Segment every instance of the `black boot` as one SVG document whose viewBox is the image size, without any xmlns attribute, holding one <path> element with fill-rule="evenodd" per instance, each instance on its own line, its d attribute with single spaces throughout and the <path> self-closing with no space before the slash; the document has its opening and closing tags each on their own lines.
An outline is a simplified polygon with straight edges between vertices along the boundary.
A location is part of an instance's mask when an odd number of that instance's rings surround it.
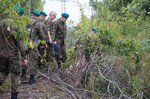
<svg viewBox="0 0 150 99">
<path fill-rule="evenodd" d="M 26 78 L 26 69 L 22 69 L 21 79 L 22 78 Z"/>
<path fill-rule="evenodd" d="M 68 57 L 63 57 L 62 59 L 61 57 L 62 63 L 65 63 L 67 58 Z"/>
<path fill-rule="evenodd" d="M 61 69 L 61 62 L 57 62 L 58 68 L 59 69 Z"/>
<path fill-rule="evenodd" d="M 18 93 L 11 93 L 11 99 L 17 99 L 18 95 Z"/>
<path fill-rule="evenodd" d="M 30 79 L 29 83 L 32 84 L 36 83 L 34 75 L 30 75 Z"/>
</svg>

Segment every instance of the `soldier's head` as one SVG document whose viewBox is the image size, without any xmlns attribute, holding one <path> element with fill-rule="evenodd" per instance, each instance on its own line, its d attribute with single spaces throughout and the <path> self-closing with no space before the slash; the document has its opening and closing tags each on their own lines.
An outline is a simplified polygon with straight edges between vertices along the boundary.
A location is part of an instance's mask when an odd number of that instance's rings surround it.
<svg viewBox="0 0 150 99">
<path fill-rule="evenodd" d="M 61 16 L 61 20 L 62 22 L 66 22 L 69 16 L 70 15 L 66 13 L 62 13 Z"/>
<path fill-rule="evenodd" d="M 37 20 L 40 15 L 40 13 L 36 11 L 31 11 L 31 17 L 30 15 L 31 19 Z"/>
<path fill-rule="evenodd" d="M 45 21 L 47 14 L 45 12 L 41 11 L 40 14 L 40 19 L 44 21 Z"/>
<path fill-rule="evenodd" d="M 99 31 L 95 28 L 92 28 L 89 34 L 92 34 L 93 35 L 97 33 Z"/>
<path fill-rule="evenodd" d="M 15 10 L 18 14 L 18 18 L 20 19 L 22 15 L 23 15 L 25 11 L 22 7 L 19 6 L 15 6 L 14 10 L 15 8 Z"/>
<path fill-rule="evenodd" d="M 52 20 L 54 20 L 56 17 L 57 13 L 53 11 L 52 10 L 49 14 L 49 18 Z"/>
</svg>

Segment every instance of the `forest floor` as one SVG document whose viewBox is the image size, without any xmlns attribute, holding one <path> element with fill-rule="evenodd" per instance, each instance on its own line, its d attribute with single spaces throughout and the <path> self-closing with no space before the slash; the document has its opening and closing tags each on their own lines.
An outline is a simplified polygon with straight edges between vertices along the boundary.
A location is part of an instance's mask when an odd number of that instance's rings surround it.
<svg viewBox="0 0 150 99">
<path fill-rule="evenodd" d="M 21 84 L 19 88 L 20 92 L 18 95 L 18 99 L 70 99 L 65 92 L 62 91 L 59 85 L 47 78 L 52 78 L 52 79 L 54 78 L 55 80 L 54 75 L 58 77 L 60 77 L 60 72 L 56 72 L 54 73 L 53 74 L 53 75 L 46 73 L 39 74 L 39 72 L 36 79 L 36 83 L 34 84 L 29 84 L 29 77 L 26 78 L 21 80 Z M 4 92 L 3 91 L 3 96 L 0 97 L 0 99 L 10 99 L 10 89 L 9 89 Z"/>
</svg>

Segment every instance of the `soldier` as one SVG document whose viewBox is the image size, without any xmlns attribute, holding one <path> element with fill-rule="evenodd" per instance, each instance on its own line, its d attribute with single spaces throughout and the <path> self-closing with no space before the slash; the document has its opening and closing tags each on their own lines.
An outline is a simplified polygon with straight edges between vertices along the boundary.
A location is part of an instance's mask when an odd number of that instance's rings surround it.
<svg viewBox="0 0 150 99">
<path fill-rule="evenodd" d="M 90 61 L 90 57 L 91 55 L 95 50 L 98 44 L 97 43 L 99 42 L 97 36 L 95 34 L 99 31 L 95 28 L 92 28 L 88 34 L 83 34 L 79 39 L 75 45 L 75 50 L 80 49 L 78 48 L 82 49 L 82 50 L 85 54 L 86 61 L 89 62 Z"/>
<path fill-rule="evenodd" d="M 96 28 L 92 28 L 90 32 L 90 34 L 91 34 L 95 35 L 98 31 Z"/>
<path fill-rule="evenodd" d="M 0 84 L 1 86 L 9 74 L 10 72 L 11 74 L 11 99 L 17 99 L 18 93 L 19 93 L 18 89 L 20 76 L 20 70 L 21 66 L 20 61 L 20 51 L 23 58 L 24 56 L 24 63 L 27 64 L 26 53 L 25 49 L 22 48 L 24 48 L 22 44 L 21 46 L 20 40 L 21 41 L 19 34 L 20 34 L 19 26 L 15 23 L 11 23 L 11 19 L 6 19 L 0 22 Z M 21 17 L 24 12 L 24 9 L 18 6 L 16 6 L 15 9 L 17 11 L 18 15 L 17 20 L 21 20 Z M 17 34 L 15 37 L 13 34 L 15 31 Z"/>
<path fill-rule="evenodd" d="M 30 17 L 33 22 L 37 20 L 40 15 L 40 13 L 36 11 L 31 11 L 31 16 Z"/>
<path fill-rule="evenodd" d="M 55 32 L 55 27 L 54 22 L 53 22 L 56 17 L 57 13 L 56 15 L 56 12 L 52 11 L 49 13 L 49 16 L 47 20 L 46 19 L 45 23 L 50 33 L 52 40 L 52 42 L 54 42 Z"/>
<path fill-rule="evenodd" d="M 41 11 L 40 13 L 40 17 L 43 22 L 45 21 L 47 14 L 45 12 Z"/>
<path fill-rule="evenodd" d="M 74 66 L 69 68 L 71 72 L 72 71 L 74 71 L 70 73 L 72 73 L 72 75 L 80 73 L 80 76 L 75 76 L 79 78 L 79 79 L 75 81 L 74 80 L 75 84 L 76 87 L 82 84 L 83 84 L 83 87 L 85 87 L 85 83 L 86 85 L 88 81 L 89 71 L 87 73 L 87 69 L 89 69 L 86 64 L 92 61 L 91 59 L 93 59 L 93 54 L 96 55 L 98 54 L 99 56 L 99 47 L 100 43 L 99 39 L 96 34 L 99 31 L 95 28 L 92 28 L 89 33 L 85 33 L 81 35 L 78 41 L 76 42 L 74 51 L 76 56 L 75 65 L 71 65 Z M 96 64 L 94 63 L 90 64 L 94 66 Z M 79 71 L 82 70 L 82 73 Z M 77 68 L 76 69 L 76 70 L 73 69 Z"/>
<path fill-rule="evenodd" d="M 56 15 L 56 12 L 52 11 L 49 13 L 49 16 L 47 20 L 46 19 L 45 23 L 48 29 L 48 36 L 50 43 L 47 45 L 49 45 L 47 49 L 47 53 L 46 58 L 47 62 L 53 62 L 55 58 L 54 56 L 55 56 L 54 48 L 54 44 L 55 32 L 55 26 L 53 21 L 56 17 L 57 13 Z"/>
<path fill-rule="evenodd" d="M 49 42 L 48 37 L 47 30 L 45 24 L 44 24 L 42 19 L 40 18 L 35 22 L 37 23 L 33 23 L 32 27 L 31 25 L 31 29 L 30 36 L 29 37 L 32 42 L 32 44 L 37 43 L 35 44 L 39 43 L 40 40 L 40 44 L 41 44 L 47 48 L 47 43 Z M 37 63 L 39 59 L 38 55 L 39 55 L 38 49 L 36 45 L 34 48 L 29 50 L 29 59 L 30 57 L 29 63 L 30 81 L 29 79 L 30 84 L 36 83 L 35 82 L 35 76 L 37 65 Z"/>
<path fill-rule="evenodd" d="M 40 15 L 40 13 L 36 11 L 31 11 L 31 13 L 30 17 L 31 23 L 26 26 L 30 33 L 31 25 L 32 24 L 37 20 Z"/>
<path fill-rule="evenodd" d="M 66 13 L 62 13 L 60 18 L 59 19 L 55 21 L 55 27 L 56 25 L 55 29 L 56 29 L 55 33 L 56 31 L 55 36 L 55 40 L 58 46 L 59 44 L 61 52 L 59 56 L 56 56 L 57 64 L 58 64 L 58 68 L 62 67 L 61 66 L 61 61 L 62 59 L 62 63 L 63 61 L 64 63 L 67 58 L 67 56 L 65 46 L 66 33 L 67 29 L 66 22 L 69 16 L 70 15 Z"/>
<path fill-rule="evenodd" d="M 45 60 L 44 60 L 46 56 L 46 48 L 45 44 L 39 44 L 38 49 L 39 54 L 38 63 L 39 67 L 42 68 L 45 64 Z M 41 11 L 40 13 L 40 17 L 38 18 L 40 18 L 40 22 L 44 24 L 45 19 L 47 15 L 45 12 Z"/>
<path fill-rule="evenodd" d="M 31 11 L 31 17 L 30 15 L 31 19 L 31 23 L 26 26 L 29 32 L 31 32 L 31 27 L 36 20 L 37 20 L 40 15 L 40 13 L 35 11 Z M 22 71 L 21 78 L 26 78 L 26 76 L 27 64 L 26 66 L 23 62 L 22 64 Z"/>
</svg>

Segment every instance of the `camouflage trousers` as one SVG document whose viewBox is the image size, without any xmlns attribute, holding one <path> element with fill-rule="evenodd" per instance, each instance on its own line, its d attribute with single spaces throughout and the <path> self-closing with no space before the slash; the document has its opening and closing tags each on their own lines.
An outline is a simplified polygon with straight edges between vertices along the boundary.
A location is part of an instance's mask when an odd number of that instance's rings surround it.
<svg viewBox="0 0 150 99">
<path fill-rule="evenodd" d="M 40 55 L 38 58 L 38 65 L 40 70 L 43 69 L 45 70 L 49 68 L 53 68 L 56 67 L 55 53 L 54 49 L 53 44 L 48 44 L 48 47 L 46 48 L 42 48 L 38 47 L 38 51 Z"/>
<path fill-rule="evenodd" d="M 41 58 L 44 58 L 45 56 L 45 54 L 46 46 L 39 45 L 38 47 L 38 51 L 40 55 Z"/>
<path fill-rule="evenodd" d="M 57 38 L 56 40 L 57 44 L 57 45 L 60 49 L 60 54 L 57 56 L 60 57 L 55 59 L 58 60 L 62 59 L 60 60 L 65 61 L 67 58 L 66 48 L 65 41 Z"/>
<path fill-rule="evenodd" d="M 45 66 L 45 62 L 46 52 L 46 46 L 45 45 L 41 46 L 43 45 L 39 45 L 38 48 L 38 59 L 37 63 L 40 68 L 43 68 L 41 67 Z"/>
<path fill-rule="evenodd" d="M 26 64 L 25 65 L 23 61 L 25 60 L 21 60 L 21 69 L 27 69 L 28 67 Z"/>
<path fill-rule="evenodd" d="M 48 48 L 46 50 L 47 52 L 46 57 L 46 61 L 49 62 L 53 62 L 55 58 L 55 54 L 54 47 L 52 46 L 50 47 L 49 45 Z"/>
<path fill-rule="evenodd" d="M 20 75 L 21 69 L 20 71 L 21 66 L 19 58 L 12 58 L 14 59 L 0 57 L 0 84 L 1 86 L 7 77 L 8 77 L 9 73 L 11 73 L 11 92 L 14 93 L 18 93 L 19 92 L 18 88 L 20 83 Z"/>
<path fill-rule="evenodd" d="M 60 44 L 61 52 L 62 59 L 65 60 L 67 59 L 66 46 L 65 44 Z"/>
<path fill-rule="evenodd" d="M 38 58 L 38 53 L 37 48 L 35 48 L 29 51 L 29 74 L 31 75 L 35 75 L 36 73 L 37 68 L 38 68 L 37 64 Z"/>
</svg>

